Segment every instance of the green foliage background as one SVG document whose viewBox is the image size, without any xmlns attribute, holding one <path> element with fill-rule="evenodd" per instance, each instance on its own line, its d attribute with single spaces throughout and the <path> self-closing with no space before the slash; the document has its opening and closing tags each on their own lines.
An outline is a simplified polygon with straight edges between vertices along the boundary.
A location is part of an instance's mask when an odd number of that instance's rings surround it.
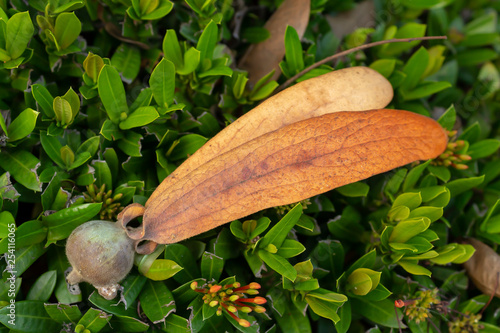
<svg viewBox="0 0 500 333">
<path fill-rule="evenodd" d="M 476 289 L 461 266 L 475 251 L 471 246 L 461 243 L 461 237 L 476 237 L 496 249 L 500 243 L 499 76 L 499 1 L 431 0 L 375 0 L 374 28 L 361 27 L 339 39 L 327 21 L 341 12 L 358 8 L 356 1 L 312 0 L 310 22 L 301 42 L 293 28 L 286 29 L 286 55 L 280 66 L 283 75 L 275 82 L 268 75 L 249 88 L 247 74 L 235 66 L 249 45 L 270 37 L 262 25 L 282 1 L 148 0 L 0 0 L 0 246 L 5 260 L 0 261 L 3 281 L 0 285 L 0 332 L 211 332 L 215 331 L 272 332 L 383 332 L 406 327 L 413 333 L 438 330 L 500 332 L 497 297 L 481 312 L 489 297 Z M 390 108 L 405 109 L 435 118 L 450 132 L 450 144 L 445 154 L 433 161 L 407 166 L 335 190 L 295 205 L 270 209 L 177 244 L 159 247 L 153 254 L 136 258 L 136 267 L 122 283 L 125 303 L 104 300 L 87 284 L 81 284 L 81 295 L 69 294 L 63 275 L 69 265 L 64 252 L 65 240 L 76 226 L 93 219 L 114 220 L 121 209 L 132 202 L 144 203 L 161 181 L 216 133 L 271 94 L 282 83 L 306 67 L 334 53 L 371 41 L 445 34 L 447 40 L 389 44 L 351 54 L 331 65 L 323 65 L 303 76 L 298 81 L 344 67 L 369 66 L 388 78 L 396 92 Z M 266 297 L 265 313 L 238 311 L 236 319 L 224 310 L 219 317 L 212 306 L 203 303 L 203 293 L 190 288 L 192 282 L 225 284 L 258 282 L 260 295 Z M 11 300 L 16 299 L 16 326 L 9 322 Z M 394 300 L 412 300 L 400 309 L 394 306 Z M 10 257 L 15 255 L 15 275 L 9 271 Z M 9 233 L 15 233 L 15 250 L 9 246 Z M 249 320 L 251 327 L 239 325 L 238 319 Z"/>
</svg>

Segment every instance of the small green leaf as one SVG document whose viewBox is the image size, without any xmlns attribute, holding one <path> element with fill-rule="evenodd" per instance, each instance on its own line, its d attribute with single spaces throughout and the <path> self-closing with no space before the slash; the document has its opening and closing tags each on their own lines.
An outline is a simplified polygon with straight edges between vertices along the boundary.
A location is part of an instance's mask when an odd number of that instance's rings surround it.
<svg viewBox="0 0 500 333">
<path fill-rule="evenodd" d="M 174 63 L 164 58 L 158 64 L 153 71 L 150 78 L 149 83 L 153 93 L 154 98 L 157 104 L 162 107 L 167 107 L 172 104 L 174 99 L 175 81 L 175 67 Z"/>
<path fill-rule="evenodd" d="M 16 150 L 11 152 L 3 149 L 0 153 L 0 167 L 4 170 L 9 172 L 15 180 L 27 188 L 31 190 L 40 192 L 42 190 L 40 181 L 36 171 L 40 165 L 40 161 L 35 156 L 29 152 L 24 150 Z"/>
<path fill-rule="evenodd" d="M 83 65 L 85 72 L 88 76 L 95 83 L 93 84 L 97 83 L 97 81 L 99 74 L 101 70 L 104 65 L 104 62 L 102 58 L 98 55 L 94 54 L 90 51 L 88 55 L 86 58 L 83 63 Z"/>
<path fill-rule="evenodd" d="M 90 220 L 98 214 L 102 206 L 102 203 L 87 203 L 89 204 L 84 204 L 67 208 L 43 217 L 43 221 L 48 227 L 47 245 L 53 243 L 59 240 L 67 238 L 76 227 Z"/>
<path fill-rule="evenodd" d="M 71 107 L 70 103 L 66 100 L 58 96 L 54 98 L 53 103 L 53 109 L 55 113 L 56 119 L 61 125 L 62 126 L 68 125 L 72 122 L 73 118 L 72 108 Z"/>
<path fill-rule="evenodd" d="M 169 29 L 166 33 L 163 41 L 162 48 L 165 59 L 166 59 L 172 62 L 177 70 L 183 68 L 184 68 L 184 61 L 180 45 L 178 41 L 176 33 L 174 29 Z"/>
<path fill-rule="evenodd" d="M 153 263 L 149 269 L 144 275 L 148 278 L 155 281 L 160 281 L 168 279 L 176 274 L 184 268 L 181 267 L 175 262 L 171 260 L 161 259 L 156 259 Z"/>
<path fill-rule="evenodd" d="M 98 332 L 105 327 L 108 323 L 112 315 L 109 314 L 101 310 L 90 308 L 86 312 L 80 320 L 79 319 L 78 325 L 82 325 L 91 332 Z"/>
<path fill-rule="evenodd" d="M 113 123 L 118 124 L 121 118 L 122 113 L 128 114 L 128 107 L 126 99 L 125 90 L 119 74 L 117 70 L 109 65 L 105 65 L 100 72 L 98 80 L 98 89 L 99 95 L 109 117 Z"/>
<path fill-rule="evenodd" d="M 430 277 L 431 276 L 431 272 L 427 269 L 417 264 L 417 261 L 411 260 L 402 260 L 398 261 L 398 263 L 404 270 L 411 274 L 416 275 L 425 275 Z"/>
<path fill-rule="evenodd" d="M 159 115 L 154 106 L 146 106 L 138 108 L 133 112 L 124 120 L 119 123 L 120 129 L 125 130 L 137 127 L 141 127 L 146 125 L 152 122 L 157 119 Z"/>
<path fill-rule="evenodd" d="M 424 231 L 430 226 L 431 220 L 425 216 L 420 218 L 414 218 L 399 222 L 394 228 L 389 238 L 389 242 L 403 243 L 407 241 L 413 237 Z"/>
<path fill-rule="evenodd" d="M 58 44 L 59 50 L 63 50 L 69 47 L 77 38 L 80 34 L 82 26 L 80 21 L 74 12 L 69 13 L 65 12 L 58 15 L 55 22 L 54 34 Z"/>
<path fill-rule="evenodd" d="M 33 96 L 47 118 L 54 118 L 55 114 L 53 108 L 53 101 L 54 99 L 50 93 L 47 88 L 39 84 L 35 84 L 31 86 Z"/>
<path fill-rule="evenodd" d="M 201 276 L 209 281 L 213 280 L 218 281 L 222 273 L 223 268 L 224 264 L 224 260 L 221 258 L 211 253 L 205 251 L 202 256 L 201 263 Z"/>
<path fill-rule="evenodd" d="M 61 97 L 64 99 L 70 104 L 72 113 L 72 118 L 75 118 L 79 111 L 81 102 L 79 97 L 71 87 L 70 87 L 66 93 L 66 94 Z"/>
<path fill-rule="evenodd" d="M 483 158 L 491 155 L 495 153 L 500 147 L 500 140 L 496 139 L 486 139 L 474 143 L 470 145 L 468 151 L 467 149 L 467 154 L 473 159 Z M 9 128 L 9 135 L 10 133 L 10 126 Z"/>
<path fill-rule="evenodd" d="M 394 59 L 380 59 L 375 61 L 369 66 L 370 68 L 375 70 L 384 76 L 384 77 L 389 78 L 392 74 L 395 68 L 396 60 Z"/>
<path fill-rule="evenodd" d="M 462 193 L 475 187 L 479 185 L 483 182 L 485 176 L 483 174 L 482 176 L 476 177 L 462 178 L 454 180 L 446 184 L 446 186 L 449 190 L 452 197 L 454 197 L 461 193 Z"/>
<path fill-rule="evenodd" d="M 367 196 L 370 188 L 366 183 L 360 182 L 357 182 L 349 184 L 340 187 L 336 189 L 338 192 L 345 196 L 350 197 L 363 197 Z"/>
<path fill-rule="evenodd" d="M 214 21 L 210 21 L 206 26 L 197 43 L 196 49 L 200 51 L 200 60 L 203 61 L 203 59 L 212 59 L 214 50 L 217 42 L 218 34 L 218 29 L 217 25 Z"/>
<path fill-rule="evenodd" d="M 403 315 L 400 309 L 395 309 L 393 301 L 387 299 L 380 301 L 376 302 L 367 300 L 363 298 L 352 298 L 350 300 L 352 308 L 356 310 L 357 313 L 361 313 L 365 317 L 374 322 L 380 325 L 393 328 L 405 328 L 405 325 L 403 323 L 399 322 L 397 318 L 403 318 Z"/>
<path fill-rule="evenodd" d="M 34 27 L 32 22 L 28 11 L 24 12 L 20 12 L 15 14 L 8 20 L 6 25 L 5 36 L 6 50 L 12 59 L 15 59 L 21 56 L 25 50 L 34 32 Z"/>
<path fill-rule="evenodd" d="M 301 243 L 295 240 L 289 239 L 285 239 L 284 241 L 278 250 L 277 254 L 283 257 L 284 258 L 289 258 L 294 257 L 305 251 L 307 249 Z"/>
<path fill-rule="evenodd" d="M 118 141 L 118 147 L 125 153 L 130 156 L 137 157 L 142 157 L 141 150 L 141 141 L 143 138 L 141 134 L 131 131 L 127 131 L 123 137 Z"/>
<path fill-rule="evenodd" d="M 186 158 L 194 153 L 202 146 L 206 143 L 207 139 L 201 135 L 195 134 L 189 134 L 181 137 L 177 142 L 176 146 L 166 155 L 170 161 L 177 161 Z"/>
<path fill-rule="evenodd" d="M 449 131 L 451 131 L 453 128 L 455 124 L 456 120 L 456 111 L 454 105 L 451 105 L 441 116 L 438 120 L 439 124 L 445 129 Z"/>
<path fill-rule="evenodd" d="M 125 82 L 129 84 L 136 78 L 140 70 L 141 61 L 141 57 L 140 52 L 137 48 L 126 43 L 122 43 L 117 49 L 111 58 L 111 62 L 112 66 L 116 68 Z"/>
<path fill-rule="evenodd" d="M 47 302 L 49 299 L 55 287 L 57 279 L 57 272 L 54 270 L 49 270 L 38 277 L 38 278 L 33 284 L 28 292 L 26 296 L 26 300 L 30 300 Z"/>
<path fill-rule="evenodd" d="M 9 141 L 14 141 L 19 140 L 27 136 L 32 132 L 35 127 L 37 118 L 39 113 L 30 108 L 27 108 L 16 117 L 10 124 L 8 129 L 8 133 Z"/>
<path fill-rule="evenodd" d="M 334 324 L 340 321 L 340 317 L 337 313 L 339 307 L 336 305 L 318 298 L 312 297 L 311 298 L 308 293 L 305 298 L 306 302 L 310 306 L 311 310 L 318 315 L 325 318 L 332 320 Z"/>
<path fill-rule="evenodd" d="M 141 307 L 149 320 L 156 324 L 162 322 L 173 310 L 174 312 L 176 308 L 173 296 L 164 283 L 162 282 L 147 280 L 145 285 L 139 296 Z"/>
<path fill-rule="evenodd" d="M 426 67 L 429 61 L 429 53 L 424 47 L 420 47 L 419 50 L 414 53 L 406 63 L 406 64 L 403 68 L 403 73 L 405 73 L 406 77 L 401 86 L 404 91 L 412 91 L 417 85 L 421 78 L 423 73 L 422 68 Z"/>
<path fill-rule="evenodd" d="M 15 312 L 16 317 L 15 321 L 11 321 L 10 316 L 9 318 L 10 309 L 6 306 L 0 309 L 0 322 L 7 327 L 13 330 L 24 332 L 32 332 L 36 333 L 41 332 L 55 332 L 60 330 L 61 325 L 52 319 L 46 311 L 43 302 L 39 301 L 18 301 L 15 303 L 16 313 Z"/>
<path fill-rule="evenodd" d="M 294 208 L 287 213 L 274 227 L 269 230 L 259 243 L 259 247 L 264 249 L 267 245 L 272 244 L 276 246 L 276 248 L 280 248 L 287 236 L 290 230 L 292 229 L 299 219 L 302 213 L 302 204 L 297 204 Z"/>
<path fill-rule="evenodd" d="M 285 259 L 277 254 L 273 254 L 265 250 L 261 250 L 257 252 L 260 259 L 266 263 L 269 267 L 286 278 L 293 282 L 297 278 L 297 273 L 293 266 Z"/>
<path fill-rule="evenodd" d="M 77 305 L 70 305 L 57 303 L 55 304 L 44 304 L 45 309 L 51 318 L 57 322 L 61 324 L 67 322 L 75 324 L 79 320 L 82 315 Z"/>
<path fill-rule="evenodd" d="M 153 11 L 148 14 L 146 14 L 141 17 L 144 20 L 157 20 L 164 17 L 165 16 L 171 11 L 173 7 L 173 3 L 171 1 L 165 0 L 159 0 L 159 4 L 154 11 Z"/>
<path fill-rule="evenodd" d="M 285 57 L 287 66 L 292 75 L 294 75 L 304 69 L 304 64 L 302 52 L 303 52 L 302 47 L 299 36 L 295 29 L 291 26 L 287 26 L 285 33 Z"/>
</svg>

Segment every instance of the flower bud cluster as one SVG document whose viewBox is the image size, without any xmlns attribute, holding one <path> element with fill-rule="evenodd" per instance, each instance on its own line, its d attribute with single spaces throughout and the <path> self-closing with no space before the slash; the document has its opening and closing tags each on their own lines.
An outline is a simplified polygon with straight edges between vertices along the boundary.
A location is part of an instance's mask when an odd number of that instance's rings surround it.
<svg viewBox="0 0 500 333">
<path fill-rule="evenodd" d="M 119 201 L 123 197 L 123 193 L 119 193 L 113 196 L 113 191 L 111 190 L 106 191 L 106 185 L 104 184 L 99 188 L 94 184 L 90 184 L 92 185 L 87 186 L 87 192 L 82 192 L 86 202 L 93 203 L 103 203 L 100 213 L 100 219 L 103 220 L 113 221 L 116 220 L 117 216 L 123 209 L 123 207 Z"/>
<path fill-rule="evenodd" d="M 433 163 L 437 165 L 442 165 L 447 167 L 450 166 L 458 170 L 463 170 L 468 169 L 468 165 L 464 164 L 471 160 L 471 156 L 460 152 L 465 146 L 465 140 L 455 140 L 455 137 L 458 131 L 448 131 L 448 135 L 450 139 L 446 149 Z"/>
</svg>

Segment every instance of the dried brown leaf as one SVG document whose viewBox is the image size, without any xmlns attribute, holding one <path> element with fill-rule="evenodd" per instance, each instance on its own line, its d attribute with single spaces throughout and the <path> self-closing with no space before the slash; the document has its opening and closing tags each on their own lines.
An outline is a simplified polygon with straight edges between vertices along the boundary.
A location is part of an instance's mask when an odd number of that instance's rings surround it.
<svg viewBox="0 0 500 333">
<path fill-rule="evenodd" d="M 154 199 L 148 201 L 143 219 L 144 239 L 163 244 L 177 242 L 201 233 L 223 224 L 269 207 L 293 203 L 313 196 L 343 185 L 348 184 L 417 160 L 423 160 L 436 157 L 444 150 L 447 143 L 447 135 L 438 123 L 431 119 L 411 112 L 395 110 L 372 110 L 370 111 L 329 113 L 294 122 L 265 133 L 222 153 L 193 169 L 182 177 L 176 177 L 168 188 L 163 188 Z"/>
<path fill-rule="evenodd" d="M 172 174 L 163 181 L 149 199 L 147 205 L 156 200 L 157 196 L 169 190 L 178 180 L 183 178 L 195 169 L 221 154 L 229 151 L 263 134 L 268 133 L 295 122 L 329 113 L 341 111 L 359 111 L 383 108 L 389 104 L 393 97 L 393 90 L 391 84 L 379 73 L 367 67 L 353 67 L 332 72 L 297 84 L 268 99 L 252 110 L 238 119 L 214 137 L 195 153 Z"/>
<path fill-rule="evenodd" d="M 284 38 L 287 25 L 294 27 L 301 39 L 309 22 L 310 8 L 310 0 L 285 0 L 275 13 L 269 19 L 264 26 L 270 33 L 270 37 L 261 43 L 251 45 L 241 59 L 239 63 L 238 67 L 249 72 L 249 85 L 253 85 L 266 74 L 270 73 L 274 69 L 276 71 L 272 79 L 277 79 L 280 74 L 279 64 L 283 59 L 285 52 Z"/>
<path fill-rule="evenodd" d="M 327 20 L 335 36 L 340 39 L 360 28 L 370 28 L 375 26 L 375 18 L 376 16 L 374 0 L 365 0 L 365 1 L 358 3 L 354 9 L 341 13 L 335 16 L 326 15 Z"/>
<path fill-rule="evenodd" d="M 474 254 L 464 265 L 468 275 L 471 279 L 477 288 L 487 295 L 494 295 L 500 298 L 500 255 L 495 252 L 492 248 L 477 239 L 469 238 L 464 242 L 471 244 L 476 250 Z"/>
</svg>

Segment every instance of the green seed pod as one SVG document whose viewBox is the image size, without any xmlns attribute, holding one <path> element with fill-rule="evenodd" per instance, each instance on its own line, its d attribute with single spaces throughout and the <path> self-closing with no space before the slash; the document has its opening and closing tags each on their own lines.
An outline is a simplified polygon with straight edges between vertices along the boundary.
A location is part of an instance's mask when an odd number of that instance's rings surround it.
<svg viewBox="0 0 500 333">
<path fill-rule="evenodd" d="M 95 286 L 101 295 L 107 299 L 112 299 L 116 296 L 117 290 L 121 287 L 117 284 L 129 273 L 133 265 L 135 250 L 134 241 L 128 237 L 124 229 L 115 223 L 99 220 L 95 220 L 83 224 L 76 228 L 68 238 L 66 246 L 66 255 L 73 269 L 67 276 L 67 281 L 70 285 L 74 285 L 80 282 L 87 282 Z"/>
</svg>

